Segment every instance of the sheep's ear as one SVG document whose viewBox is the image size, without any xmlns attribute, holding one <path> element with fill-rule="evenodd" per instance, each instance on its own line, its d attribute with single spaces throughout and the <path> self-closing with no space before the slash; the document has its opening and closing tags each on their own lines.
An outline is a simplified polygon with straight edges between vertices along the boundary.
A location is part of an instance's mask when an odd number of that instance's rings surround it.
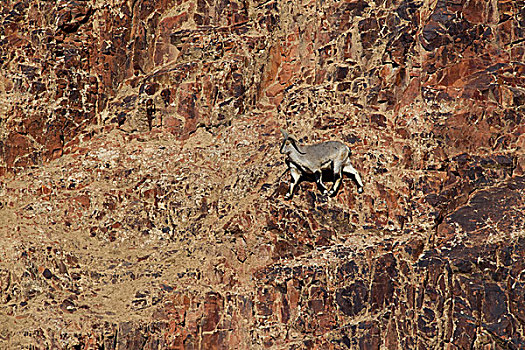
<svg viewBox="0 0 525 350">
<path fill-rule="evenodd" d="M 286 139 L 290 136 L 289 135 L 285 130 L 281 128 L 280 130 L 284 138 Z"/>
</svg>

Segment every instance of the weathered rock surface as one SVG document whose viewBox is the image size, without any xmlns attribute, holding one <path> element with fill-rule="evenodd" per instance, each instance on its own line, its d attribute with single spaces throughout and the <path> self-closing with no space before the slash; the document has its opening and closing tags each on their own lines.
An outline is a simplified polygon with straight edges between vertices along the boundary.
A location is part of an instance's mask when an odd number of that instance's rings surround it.
<svg viewBox="0 0 525 350">
<path fill-rule="evenodd" d="M 250 1 L 167 0 L 159 1 L 47 1 L 7 0 L 0 5 L 0 342 L 2 348 L 207 349 L 525 349 L 525 262 L 525 116 L 525 1 L 444 0 Z M 282 126 L 306 142 L 340 139 L 352 147 L 352 158 L 366 185 L 362 195 L 348 178 L 335 198 L 322 197 L 314 184 L 303 181 L 292 201 L 282 199 L 286 189 L 285 165 L 278 150 Z"/>
</svg>

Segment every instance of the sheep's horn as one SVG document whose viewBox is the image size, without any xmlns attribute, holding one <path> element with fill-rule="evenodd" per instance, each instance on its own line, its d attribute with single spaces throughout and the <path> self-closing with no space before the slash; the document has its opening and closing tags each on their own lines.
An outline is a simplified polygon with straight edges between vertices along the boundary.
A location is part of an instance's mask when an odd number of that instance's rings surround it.
<svg viewBox="0 0 525 350">
<path fill-rule="evenodd" d="M 301 154 L 307 154 L 304 152 L 300 151 L 297 145 L 297 141 L 294 137 L 290 136 L 289 135 L 289 139 L 292 140 L 292 144 L 297 151 Z"/>
</svg>

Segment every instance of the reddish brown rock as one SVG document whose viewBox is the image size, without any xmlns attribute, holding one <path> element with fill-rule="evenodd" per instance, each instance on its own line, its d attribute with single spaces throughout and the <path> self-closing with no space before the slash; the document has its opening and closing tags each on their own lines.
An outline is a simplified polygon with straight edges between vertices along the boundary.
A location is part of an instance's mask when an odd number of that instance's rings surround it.
<svg viewBox="0 0 525 350">
<path fill-rule="evenodd" d="M 0 252 L 1 348 L 210 349 L 332 349 L 523 348 L 524 302 L 522 280 L 524 246 L 524 130 L 525 75 L 524 14 L 520 2 L 431 0 L 289 2 L 181 0 L 143 1 L 35 1 L 5 0 L 0 7 L 0 233 L 3 244 Z M 338 195 L 328 199 L 309 178 L 298 185 L 293 201 L 283 200 L 289 178 L 279 151 L 281 127 L 296 135 L 301 144 L 337 139 L 351 146 L 351 159 L 365 181 L 364 194 L 357 193 L 355 183 L 346 175 Z"/>
</svg>

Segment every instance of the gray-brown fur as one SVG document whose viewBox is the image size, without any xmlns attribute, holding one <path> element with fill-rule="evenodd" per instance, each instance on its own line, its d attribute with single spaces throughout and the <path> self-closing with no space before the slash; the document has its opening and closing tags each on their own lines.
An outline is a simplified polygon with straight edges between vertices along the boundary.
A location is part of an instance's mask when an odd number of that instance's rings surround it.
<svg viewBox="0 0 525 350">
<path fill-rule="evenodd" d="M 295 187 L 303 175 L 310 174 L 314 175 L 318 184 L 326 195 L 334 196 L 341 184 L 343 172 L 353 174 L 358 185 L 358 191 L 360 194 L 363 190 L 363 184 L 360 175 L 351 164 L 349 160 L 350 150 L 348 146 L 338 141 L 330 141 L 312 145 L 300 146 L 295 138 L 282 129 L 281 131 L 284 137 L 280 152 L 287 155 L 287 162 L 292 178 L 289 191 L 285 197 L 291 199 Z M 323 170 L 333 170 L 334 184 L 330 190 L 327 189 L 322 180 L 322 176 Z"/>
</svg>

